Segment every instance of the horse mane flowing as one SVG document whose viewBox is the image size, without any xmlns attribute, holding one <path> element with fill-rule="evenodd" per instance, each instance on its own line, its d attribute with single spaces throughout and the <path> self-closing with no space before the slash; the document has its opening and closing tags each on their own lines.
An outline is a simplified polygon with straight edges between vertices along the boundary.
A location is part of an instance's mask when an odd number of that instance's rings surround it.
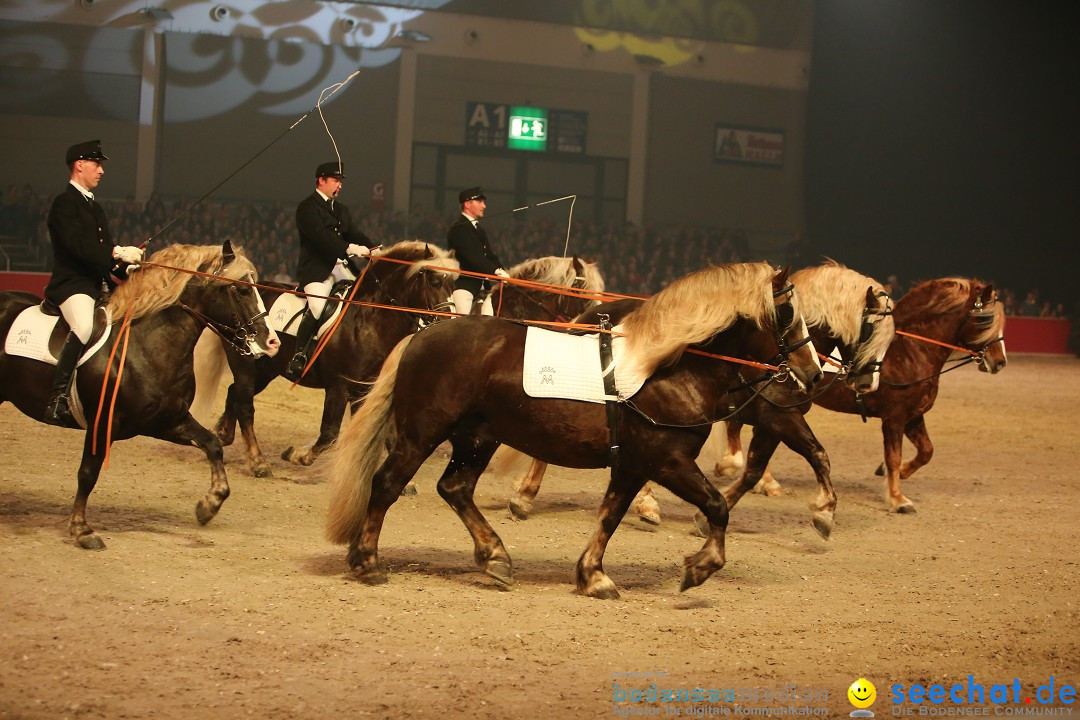
<svg viewBox="0 0 1080 720">
<path fill-rule="evenodd" d="M 621 328 L 627 337 L 626 354 L 644 375 L 652 375 L 659 366 L 676 363 L 687 346 L 704 342 L 732 325 L 740 318 L 751 320 L 760 328 L 765 324 L 775 322 L 776 312 L 771 281 L 778 271 L 767 262 L 709 266 L 677 280 L 649 299 L 625 318 Z M 800 312 L 797 296 L 792 296 L 796 318 Z"/>
<path fill-rule="evenodd" d="M 862 315 L 865 305 L 865 290 L 870 286 L 875 294 L 885 293 L 884 286 L 874 279 L 861 274 L 831 259 L 827 259 L 823 264 L 798 270 L 789 277 L 800 296 L 804 321 L 811 327 L 827 325 L 842 343 L 857 350 L 852 365 L 860 367 L 883 355 L 893 338 L 894 322 L 891 316 L 885 316 L 875 326 L 875 331 L 868 342 L 859 343 Z"/>
<path fill-rule="evenodd" d="M 168 267 L 145 266 L 131 274 L 128 280 L 114 290 L 109 301 L 109 307 L 115 320 L 120 320 L 131 306 L 131 319 L 135 320 L 175 304 L 189 282 L 199 276 L 181 270 L 196 271 L 211 274 L 221 274 L 225 266 L 225 256 L 221 247 L 174 244 L 154 253 L 147 261 Z M 255 266 L 244 256 L 239 246 L 234 246 L 235 259 L 228 264 L 227 271 L 221 278 L 236 280 L 243 278 L 251 272 L 253 278 L 257 277 Z"/>
<path fill-rule="evenodd" d="M 935 320 L 940 316 L 962 311 L 971 301 L 972 288 L 974 284 L 982 284 L 981 281 L 957 277 L 925 281 L 914 286 L 895 304 L 894 316 L 897 324 L 909 329 L 919 327 Z M 994 313 L 994 320 L 976 336 L 968 340 L 970 345 L 980 347 L 1004 335 L 1005 316 L 1002 303 L 996 301 L 992 306 Z M 928 307 L 935 312 L 927 312 Z"/>
<path fill-rule="evenodd" d="M 572 258 L 568 257 L 548 256 L 526 260 L 509 268 L 508 273 L 511 277 L 535 282 L 568 287 L 573 286 L 578 277 Z M 596 263 L 580 261 L 584 269 L 585 284 L 583 289 L 602 292 L 605 288 L 605 283 Z"/>
<path fill-rule="evenodd" d="M 396 243 L 373 255 L 377 258 L 384 257 L 409 261 L 413 263 L 407 270 L 405 277 L 409 280 L 415 275 L 430 266 L 449 269 L 455 271 L 459 268 L 459 262 L 446 250 L 438 246 L 422 241 L 409 240 Z M 451 278 L 456 279 L 457 272 L 448 272 Z"/>
</svg>

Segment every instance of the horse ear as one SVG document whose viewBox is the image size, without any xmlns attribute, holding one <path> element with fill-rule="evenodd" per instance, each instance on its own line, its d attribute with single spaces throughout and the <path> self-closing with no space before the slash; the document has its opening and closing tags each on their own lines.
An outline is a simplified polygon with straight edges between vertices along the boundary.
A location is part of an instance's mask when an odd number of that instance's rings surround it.
<svg viewBox="0 0 1080 720">
<path fill-rule="evenodd" d="M 782 268 L 777 270 L 777 272 L 774 276 L 772 281 L 774 289 L 778 291 L 783 288 L 787 281 L 790 270 L 790 264 Z"/>
<path fill-rule="evenodd" d="M 434 253 L 431 251 L 430 244 L 425 243 L 425 252 L 424 259 L 430 259 L 434 257 Z"/>
<path fill-rule="evenodd" d="M 991 304 L 995 297 L 993 285 L 992 283 L 988 283 L 982 290 L 980 298 L 983 305 Z"/>
<path fill-rule="evenodd" d="M 879 305 L 878 297 L 874 291 L 873 285 L 868 287 L 866 294 L 866 307 L 873 307 Z"/>
<path fill-rule="evenodd" d="M 572 265 L 577 275 L 582 275 L 584 271 L 584 264 L 576 254 L 572 258 Z"/>
<path fill-rule="evenodd" d="M 230 265 L 236 258 L 230 239 L 226 239 L 223 243 L 222 248 L 223 267 Z"/>
</svg>

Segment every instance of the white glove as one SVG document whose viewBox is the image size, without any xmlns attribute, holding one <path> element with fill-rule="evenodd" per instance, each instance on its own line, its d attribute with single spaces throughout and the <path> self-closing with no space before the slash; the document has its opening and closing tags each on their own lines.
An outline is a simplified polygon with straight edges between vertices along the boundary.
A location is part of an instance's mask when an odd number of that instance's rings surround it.
<svg viewBox="0 0 1080 720">
<path fill-rule="evenodd" d="M 369 256 L 371 251 L 365 246 L 357 244 L 349 244 L 346 249 L 346 253 L 350 256 L 363 257 Z"/>
<path fill-rule="evenodd" d="M 494 271 L 494 275 L 501 277 L 506 278 L 510 277 L 507 271 L 503 268 L 499 268 Z"/>
<path fill-rule="evenodd" d="M 134 246 L 114 246 L 112 253 L 113 258 L 121 261 L 125 263 L 134 264 L 141 262 L 144 256 L 144 249 Z"/>
</svg>

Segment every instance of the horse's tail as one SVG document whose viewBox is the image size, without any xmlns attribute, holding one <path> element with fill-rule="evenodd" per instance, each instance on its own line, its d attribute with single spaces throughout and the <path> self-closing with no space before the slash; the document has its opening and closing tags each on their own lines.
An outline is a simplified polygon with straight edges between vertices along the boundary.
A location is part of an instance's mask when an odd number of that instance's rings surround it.
<svg viewBox="0 0 1080 720">
<path fill-rule="evenodd" d="M 326 534 L 331 543 L 348 544 L 358 536 L 369 505 L 373 477 L 383 458 L 386 438 L 390 429 L 396 379 L 401 356 L 414 335 L 409 335 L 399 342 L 384 362 L 380 373 L 360 408 L 341 433 L 336 445 L 330 476 L 331 492 Z"/>
<path fill-rule="evenodd" d="M 227 368 L 227 357 L 220 338 L 210 330 L 204 330 L 196 345 L 194 353 L 194 372 L 196 384 L 196 392 L 190 408 L 191 415 L 203 426 L 207 426 L 212 421 L 211 412 L 217 396 L 217 392 Z"/>
</svg>

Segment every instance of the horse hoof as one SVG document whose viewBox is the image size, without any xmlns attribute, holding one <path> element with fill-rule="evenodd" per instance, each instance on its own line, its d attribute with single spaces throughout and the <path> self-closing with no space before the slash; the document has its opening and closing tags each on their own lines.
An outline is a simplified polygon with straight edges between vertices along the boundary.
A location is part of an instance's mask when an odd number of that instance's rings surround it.
<svg viewBox="0 0 1080 720">
<path fill-rule="evenodd" d="M 912 503 L 908 502 L 901 505 L 896 508 L 896 512 L 899 514 L 915 514 L 917 511 L 915 507 Z"/>
<path fill-rule="evenodd" d="M 268 463 L 261 463 L 253 467 L 253 476 L 257 478 L 266 478 L 273 477 L 273 473 L 271 468 Z"/>
<path fill-rule="evenodd" d="M 831 533 L 833 529 L 833 522 L 831 513 L 818 512 L 813 515 L 812 523 L 814 528 L 822 538 L 826 540 L 830 539 Z"/>
<path fill-rule="evenodd" d="M 403 489 L 400 496 L 412 496 L 417 495 L 418 490 L 415 484 L 410 481 Z"/>
<path fill-rule="evenodd" d="M 213 519 L 217 513 L 217 509 L 213 509 L 205 499 L 201 499 L 196 505 L 195 512 L 197 520 L 200 525 L 205 525 Z"/>
<path fill-rule="evenodd" d="M 755 488 L 755 492 L 770 497 L 774 497 L 782 495 L 782 488 L 776 480 L 766 483 L 761 481 Z"/>
<path fill-rule="evenodd" d="M 589 597 L 605 600 L 619 600 L 621 596 L 613 582 L 605 576 L 601 581 L 597 581 L 583 591 L 583 594 Z"/>
<path fill-rule="evenodd" d="M 310 451 L 302 452 L 293 446 L 289 446 L 286 450 L 282 452 L 281 458 L 289 462 L 303 466 L 309 466 L 313 463 L 315 458 Z"/>
<path fill-rule="evenodd" d="M 355 574 L 357 579 L 364 584 L 371 586 L 383 585 L 388 583 L 388 575 L 386 571 L 381 568 L 375 568 Z"/>
<path fill-rule="evenodd" d="M 886 468 L 884 463 L 881 463 L 875 471 L 875 475 L 880 477 L 886 475 Z"/>
<path fill-rule="evenodd" d="M 658 513 L 646 511 L 638 514 L 638 519 L 645 523 L 654 526 L 658 526 L 662 523 Z"/>
<path fill-rule="evenodd" d="M 689 589 L 700 585 L 713 573 L 702 571 L 699 569 L 688 566 L 684 568 L 683 577 L 680 586 L 680 592 L 684 592 Z"/>
<path fill-rule="evenodd" d="M 508 560 L 490 560 L 485 564 L 484 572 L 505 587 L 508 588 L 514 584 L 512 566 Z"/>
<path fill-rule="evenodd" d="M 101 538 L 95 533 L 91 532 L 91 533 L 76 538 L 75 543 L 80 549 L 100 551 L 105 549 L 105 544 Z"/>
<path fill-rule="evenodd" d="M 515 498 L 509 501 L 508 508 L 513 519 L 520 520 L 525 520 L 529 518 L 531 506 Z"/>
</svg>

